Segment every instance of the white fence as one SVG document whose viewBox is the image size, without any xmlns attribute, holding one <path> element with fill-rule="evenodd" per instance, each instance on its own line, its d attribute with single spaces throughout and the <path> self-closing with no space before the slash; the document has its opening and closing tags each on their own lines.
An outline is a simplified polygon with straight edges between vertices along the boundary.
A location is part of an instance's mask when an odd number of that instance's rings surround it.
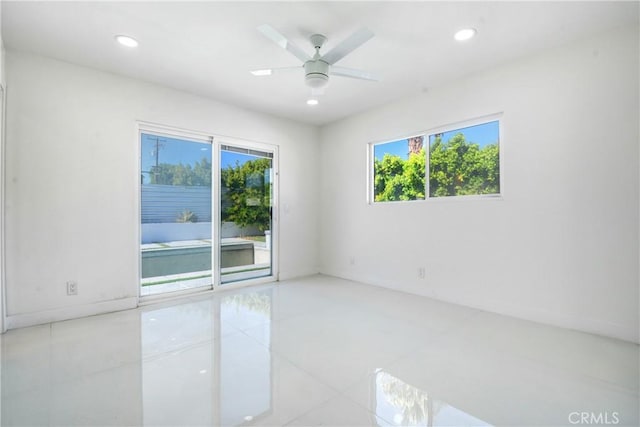
<svg viewBox="0 0 640 427">
<path fill-rule="evenodd" d="M 141 203 L 142 223 L 168 223 L 175 222 L 180 214 L 186 210 L 193 212 L 197 216 L 198 221 L 207 222 L 212 222 L 211 207 L 211 187 L 187 186 L 179 186 L 146 184 L 142 185 L 141 198 Z"/>
</svg>

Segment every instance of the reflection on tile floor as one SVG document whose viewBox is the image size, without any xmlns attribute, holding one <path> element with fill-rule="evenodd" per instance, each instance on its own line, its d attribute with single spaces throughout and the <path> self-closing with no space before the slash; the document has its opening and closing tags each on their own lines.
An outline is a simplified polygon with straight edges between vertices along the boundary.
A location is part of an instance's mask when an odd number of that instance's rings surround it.
<svg viewBox="0 0 640 427">
<path fill-rule="evenodd" d="M 315 277 L 198 296 L 147 306 L 140 309 L 10 331 L 1 337 L 2 425 L 143 425 L 147 426 L 226 425 L 359 425 L 396 426 L 573 425 L 586 413 L 601 424 L 639 425 L 638 345 L 533 323 L 333 278 Z"/>
</svg>

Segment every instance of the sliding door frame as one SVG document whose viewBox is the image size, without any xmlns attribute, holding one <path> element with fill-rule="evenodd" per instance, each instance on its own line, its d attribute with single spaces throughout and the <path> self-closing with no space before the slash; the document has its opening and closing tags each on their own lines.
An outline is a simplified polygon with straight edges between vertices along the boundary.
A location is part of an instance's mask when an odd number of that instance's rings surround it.
<svg viewBox="0 0 640 427">
<path fill-rule="evenodd" d="M 278 147 L 274 145 L 238 139 L 230 137 L 222 136 L 214 140 L 214 145 L 218 160 L 216 181 L 220 187 L 221 185 L 220 179 L 221 167 L 222 146 L 230 146 L 243 149 L 261 151 L 273 154 L 272 160 L 271 207 L 271 246 L 270 250 L 271 260 L 271 274 L 269 275 L 245 280 L 222 283 L 221 276 L 221 269 L 217 268 L 215 274 L 217 275 L 216 280 L 217 285 L 229 289 L 236 287 L 241 287 L 247 284 L 253 284 L 270 282 L 279 280 L 278 269 L 278 240 L 279 232 L 278 209 L 279 168 L 278 161 Z M 216 224 L 219 232 L 221 225 L 221 198 L 218 194 L 216 211 L 218 215 Z M 216 252 L 220 257 L 221 233 L 216 234 L 218 243 L 218 249 Z"/>
<path fill-rule="evenodd" d="M 201 131 L 195 131 L 143 121 L 138 121 L 136 125 L 137 153 L 135 157 L 137 162 L 134 188 L 136 193 L 135 201 L 137 241 L 135 246 L 136 266 L 136 276 L 135 280 L 139 305 L 163 299 L 168 299 L 185 295 L 223 289 L 230 289 L 264 283 L 279 281 L 279 159 L 278 146 L 271 144 L 232 137 Z M 180 291 L 145 296 L 141 296 L 141 262 L 142 258 L 140 249 L 142 233 L 141 218 L 141 153 L 141 135 L 146 132 L 176 138 L 182 138 L 196 142 L 210 143 L 212 152 L 212 283 L 210 288 L 203 287 Z M 273 153 L 272 166 L 273 172 L 272 193 L 271 266 L 271 274 L 267 276 L 235 282 L 221 284 L 220 263 L 221 209 L 220 179 L 221 173 L 221 145 L 227 145 Z"/>
</svg>

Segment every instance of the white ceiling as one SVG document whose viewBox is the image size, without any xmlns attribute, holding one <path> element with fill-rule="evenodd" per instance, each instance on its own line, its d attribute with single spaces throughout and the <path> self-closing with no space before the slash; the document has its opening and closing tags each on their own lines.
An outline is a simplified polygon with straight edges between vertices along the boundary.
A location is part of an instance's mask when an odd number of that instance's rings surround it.
<svg viewBox="0 0 640 427">
<path fill-rule="evenodd" d="M 22 2 L 2 1 L 2 34 L 6 47 L 41 54 L 74 63 L 153 82 L 250 109 L 313 124 L 325 124 L 373 107 L 444 84 L 495 65 L 616 27 L 638 24 L 639 2 L 254 2 Z M 309 96 L 302 71 L 263 77 L 252 76 L 248 70 L 299 65 L 298 59 L 273 43 L 255 29 L 262 23 L 270 24 L 311 54 L 308 35 L 319 32 L 328 36 L 325 52 L 361 26 L 370 28 L 377 35 L 336 65 L 367 70 L 382 75 L 381 83 L 334 77 L 318 106 L 310 107 L 304 103 Z M 452 35 L 462 27 L 477 27 L 478 36 L 467 43 L 454 42 Z M 139 40 L 140 46 L 132 51 L 114 42 L 115 34 L 128 34 Z"/>
</svg>

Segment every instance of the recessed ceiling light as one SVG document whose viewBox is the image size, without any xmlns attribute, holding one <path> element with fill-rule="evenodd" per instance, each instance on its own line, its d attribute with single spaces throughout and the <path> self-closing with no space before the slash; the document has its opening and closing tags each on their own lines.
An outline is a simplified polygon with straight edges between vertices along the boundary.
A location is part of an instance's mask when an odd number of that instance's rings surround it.
<svg viewBox="0 0 640 427">
<path fill-rule="evenodd" d="M 310 106 L 318 105 L 318 103 L 319 103 L 317 99 L 309 99 L 306 101 L 307 105 L 312 105 Z"/>
<path fill-rule="evenodd" d="M 455 33 L 454 38 L 455 40 L 459 41 L 463 41 L 468 40 L 475 36 L 477 32 L 476 29 L 472 28 L 466 28 L 460 30 Z"/>
<path fill-rule="evenodd" d="M 272 74 L 272 70 L 270 69 L 262 69 L 258 70 L 255 70 L 251 71 L 251 75 L 252 74 L 255 76 L 268 76 Z"/>
<path fill-rule="evenodd" d="M 114 38 L 122 45 L 128 47 L 137 47 L 138 45 L 138 41 L 128 36 L 122 35 L 118 35 Z"/>
</svg>

